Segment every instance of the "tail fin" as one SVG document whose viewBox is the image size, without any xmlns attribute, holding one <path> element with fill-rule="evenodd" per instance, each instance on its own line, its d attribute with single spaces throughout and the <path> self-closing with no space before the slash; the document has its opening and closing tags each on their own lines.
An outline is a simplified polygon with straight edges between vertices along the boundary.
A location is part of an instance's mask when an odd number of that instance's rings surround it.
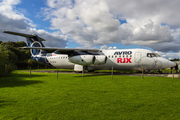
<svg viewBox="0 0 180 120">
<path fill-rule="evenodd" d="M 41 41 L 45 41 L 45 40 L 41 38 L 36 35 L 32 35 L 20 33 L 8 31 L 4 31 L 2 32 L 6 33 L 19 36 L 26 37 L 27 41 L 27 46 L 30 47 L 45 47 Z M 31 49 L 30 51 L 32 55 L 32 57 L 36 57 L 35 56 L 40 54 L 41 50 L 35 49 Z"/>
</svg>

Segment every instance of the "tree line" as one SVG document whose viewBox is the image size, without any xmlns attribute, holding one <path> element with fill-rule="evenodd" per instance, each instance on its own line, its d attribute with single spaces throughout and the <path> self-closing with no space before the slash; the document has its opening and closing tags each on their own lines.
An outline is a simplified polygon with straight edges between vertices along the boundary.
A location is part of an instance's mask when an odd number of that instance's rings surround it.
<svg viewBox="0 0 180 120">
<path fill-rule="evenodd" d="M 45 67 L 46 65 L 43 64 L 43 63 L 32 60 L 31 57 L 30 51 L 25 49 L 20 49 L 19 47 L 27 46 L 25 42 L 24 41 L 12 42 L 11 41 L 5 42 L 0 41 L 0 76 L 4 76 L 9 73 L 10 73 L 14 70 L 18 69 L 22 69 L 27 68 L 31 65 L 33 67 L 37 67 L 37 66 L 41 67 Z"/>
</svg>

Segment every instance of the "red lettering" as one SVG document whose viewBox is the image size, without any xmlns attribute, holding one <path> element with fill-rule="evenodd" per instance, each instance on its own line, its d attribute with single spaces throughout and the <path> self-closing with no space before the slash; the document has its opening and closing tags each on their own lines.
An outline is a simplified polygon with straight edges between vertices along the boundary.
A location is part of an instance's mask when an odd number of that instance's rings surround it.
<svg viewBox="0 0 180 120">
<path fill-rule="evenodd" d="M 120 63 L 118 62 L 122 63 L 122 58 L 117 58 L 117 63 Z"/>
<path fill-rule="evenodd" d="M 131 58 L 125 58 L 127 59 L 126 63 L 129 63 L 127 62 L 131 63 Z"/>
<path fill-rule="evenodd" d="M 131 60 L 131 58 L 127 58 L 121 59 L 123 58 L 117 58 L 117 63 L 132 63 Z M 122 62 L 122 60 L 123 60 L 123 61 Z"/>
<path fill-rule="evenodd" d="M 126 60 L 125 57 L 123 62 L 124 64 Z"/>
</svg>

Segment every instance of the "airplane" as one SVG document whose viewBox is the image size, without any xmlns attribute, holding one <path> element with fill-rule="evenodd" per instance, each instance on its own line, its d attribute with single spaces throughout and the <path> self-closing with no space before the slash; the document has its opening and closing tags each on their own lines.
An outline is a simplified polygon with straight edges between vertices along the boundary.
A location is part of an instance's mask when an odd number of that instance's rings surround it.
<svg viewBox="0 0 180 120">
<path fill-rule="evenodd" d="M 30 49 L 31 57 L 34 60 L 42 62 L 47 65 L 54 66 L 55 68 L 68 69 L 74 69 L 74 71 L 78 72 L 86 70 L 90 71 L 99 70 L 111 70 L 113 66 L 113 70 L 154 70 L 168 68 L 175 66 L 175 63 L 172 62 L 166 59 L 161 57 L 156 53 L 150 50 L 144 49 L 92 49 L 70 48 L 61 48 L 49 47 L 45 47 L 42 41 L 46 41 L 45 40 L 37 35 L 33 35 L 14 32 L 8 31 L 4 31 L 2 32 L 6 33 L 19 36 L 26 37 L 27 42 L 27 46 L 20 48 L 26 49 Z"/>
</svg>

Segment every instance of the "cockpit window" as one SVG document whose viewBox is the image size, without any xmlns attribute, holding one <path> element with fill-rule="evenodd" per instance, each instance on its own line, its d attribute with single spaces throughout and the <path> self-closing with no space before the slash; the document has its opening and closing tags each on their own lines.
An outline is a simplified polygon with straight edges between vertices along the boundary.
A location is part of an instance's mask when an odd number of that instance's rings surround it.
<svg viewBox="0 0 180 120">
<path fill-rule="evenodd" d="M 147 53 L 147 57 L 161 57 L 156 53 Z"/>
</svg>

